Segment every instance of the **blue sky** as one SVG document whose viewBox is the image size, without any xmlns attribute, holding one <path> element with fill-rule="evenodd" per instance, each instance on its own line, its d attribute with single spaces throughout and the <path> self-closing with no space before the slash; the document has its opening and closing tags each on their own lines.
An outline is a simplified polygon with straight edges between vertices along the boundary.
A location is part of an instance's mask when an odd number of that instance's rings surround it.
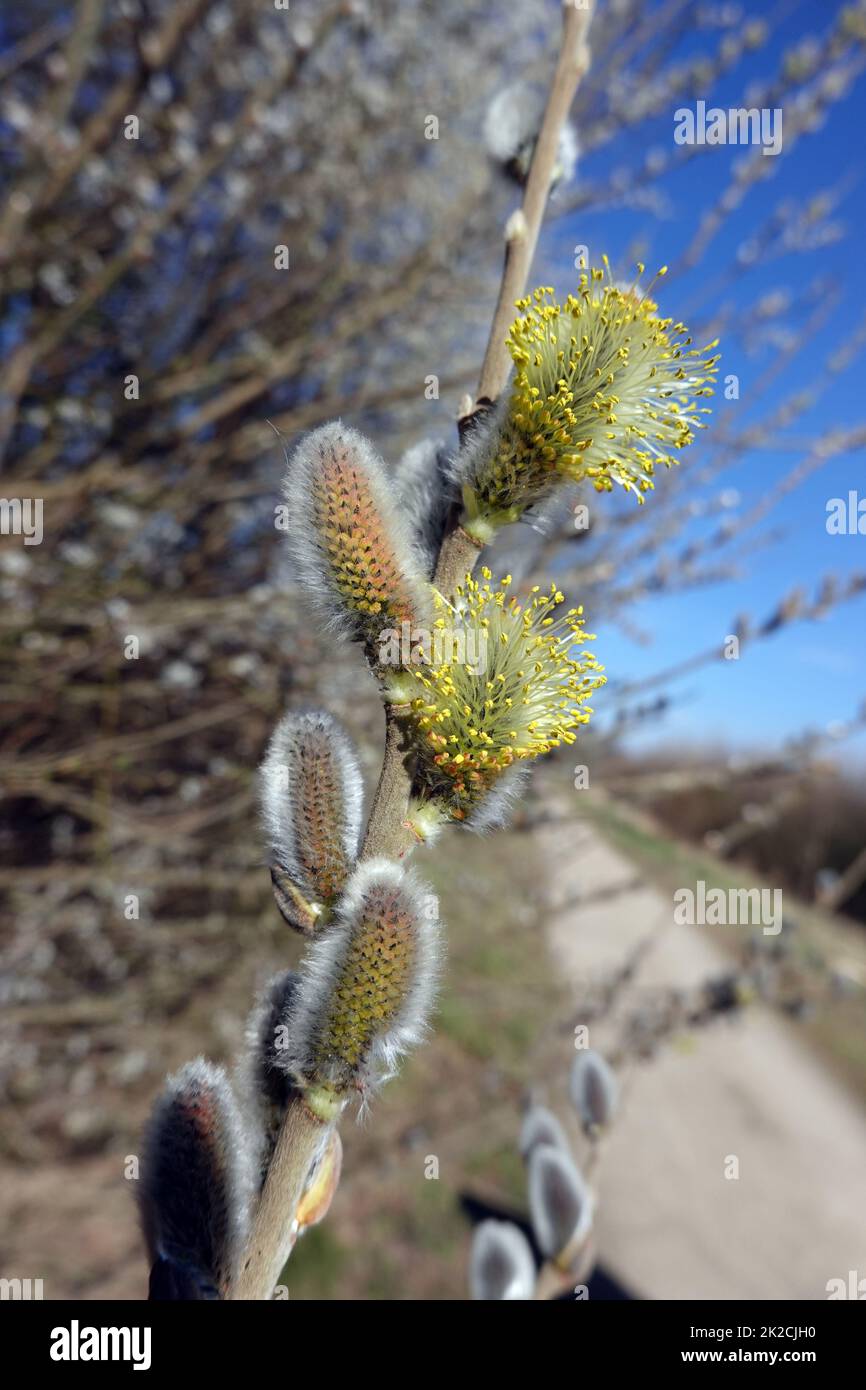
<svg viewBox="0 0 866 1390">
<path fill-rule="evenodd" d="M 697 269 L 674 275 L 658 292 L 662 311 L 686 318 L 699 334 L 713 311 L 731 310 L 732 323 L 722 331 L 722 373 L 735 372 L 740 380 L 740 400 L 728 402 L 718 393 L 709 434 L 728 423 L 737 430 L 754 423 L 792 393 L 813 386 L 827 355 L 850 340 L 866 312 L 866 269 L 862 231 L 866 224 L 866 190 L 862 153 L 866 123 L 866 81 L 859 75 L 845 98 L 832 106 L 824 127 L 764 161 L 773 176 L 750 190 L 742 206 L 726 223 Z M 643 647 L 614 627 L 597 624 L 599 653 L 613 681 L 639 681 L 725 638 L 736 615 L 748 611 L 757 621 L 769 615 L 780 597 L 798 585 L 811 594 L 829 571 L 842 578 L 866 567 L 866 536 L 828 536 L 825 525 L 827 500 L 857 488 L 866 496 L 863 452 L 838 456 L 784 500 L 766 524 L 783 531 L 778 543 L 742 557 L 739 579 L 640 604 L 632 616 L 653 640 Z M 681 698 L 660 731 L 656 725 L 637 741 L 665 738 L 770 746 L 807 726 L 850 717 L 866 695 L 866 644 L 863 640 L 865 598 L 834 608 L 822 622 L 797 624 L 770 639 L 745 648 L 741 660 L 708 666 L 677 681 L 673 692 Z M 727 187 L 732 164 L 749 152 L 724 145 L 713 147 L 661 182 L 670 206 L 662 219 L 632 208 L 616 208 L 554 219 L 545 232 L 544 275 L 564 293 L 574 286 L 573 246 L 587 242 L 594 260 L 606 250 L 617 272 L 627 274 L 637 250 L 652 270 L 666 262 L 675 270 L 705 211 Z M 785 15 L 768 46 L 742 59 L 716 87 L 679 93 L 652 121 L 642 120 L 611 147 L 584 156 L 577 179 L 605 182 L 615 166 L 636 169 L 650 148 L 674 152 L 675 109 L 703 100 L 722 107 L 742 105 L 746 85 L 777 73 L 784 53 L 812 34 L 821 40 L 843 6 L 835 0 L 751 0 L 746 6 L 706 5 L 710 14 L 740 8 L 748 18 Z M 821 398 L 820 404 L 781 434 L 785 448 L 746 453 L 722 473 L 711 491 L 736 488 L 745 512 L 798 462 L 797 441 L 866 421 L 862 353 Z M 800 209 L 820 191 L 844 188 L 844 196 L 832 219 L 844 224 L 845 237 L 822 250 L 795 247 L 768 265 L 758 265 L 717 290 L 713 283 L 742 242 L 753 236 L 784 196 Z M 736 327 L 747 321 L 756 297 L 778 290 L 788 291 L 797 305 L 788 320 L 795 328 L 830 294 L 839 297 L 808 349 L 789 365 L 758 404 L 752 389 L 773 361 L 771 349 L 749 356 Z M 692 29 L 669 61 L 710 51 L 724 32 Z M 703 439 L 684 455 L 683 470 L 697 472 L 707 452 Z M 696 522 L 687 537 L 699 537 L 704 523 Z M 861 735 L 854 748 L 866 754 L 866 737 Z"/>
<path fill-rule="evenodd" d="M 740 376 L 740 400 L 727 402 L 717 393 L 710 428 L 724 420 L 738 430 L 754 424 L 792 392 L 814 386 L 824 359 L 853 335 L 866 311 L 866 274 L 862 230 L 866 225 L 866 183 L 861 152 L 866 128 L 866 82 L 860 76 L 817 132 L 804 136 L 775 159 L 771 177 L 753 187 L 694 270 L 675 275 L 658 291 L 662 311 L 686 317 L 696 297 L 702 312 L 733 308 L 733 323 L 722 336 L 722 372 Z M 670 739 L 769 747 L 807 727 L 850 717 L 866 696 L 866 645 L 863 641 L 865 598 L 838 606 L 822 621 L 797 624 L 745 649 L 739 662 L 721 662 L 684 677 L 673 689 L 684 701 L 636 742 Z M 851 452 L 834 459 L 783 500 L 765 524 L 784 533 L 778 543 L 743 556 L 739 579 L 641 604 L 633 616 L 652 633 L 652 645 L 643 647 L 617 631 L 599 628 L 598 652 L 613 679 L 639 680 L 725 638 L 736 615 L 745 611 L 758 620 L 768 616 L 782 595 L 798 585 L 813 595 L 824 575 L 866 571 L 866 536 L 829 536 L 826 529 L 826 502 L 855 488 L 866 498 L 863 452 Z M 565 292 L 571 280 L 572 246 L 587 242 L 593 259 L 606 248 L 616 269 L 624 270 L 639 239 L 646 265 L 676 264 L 694 234 L 700 215 L 726 188 L 732 163 L 749 151 L 721 145 L 710 149 L 662 182 L 671 207 L 663 221 L 633 209 L 615 209 L 561 219 L 549 226 L 546 249 L 555 284 Z M 780 437 L 783 448 L 746 453 L 722 473 L 711 491 L 736 488 L 747 511 L 805 455 L 798 445 L 833 428 L 851 428 L 866 420 L 862 353 L 811 409 Z M 810 34 L 823 35 L 838 11 L 834 4 L 813 5 L 789 2 L 781 39 L 744 61 L 716 87 L 673 98 L 666 113 L 618 140 L 613 160 L 634 168 L 650 145 L 672 149 L 675 109 L 703 98 L 712 106 L 742 105 L 745 83 L 777 72 L 783 51 Z M 768 264 L 754 267 L 708 298 L 706 287 L 785 196 L 800 208 L 819 191 L 848 185 L 832 220 L 844 223 L 844 239 L 818 250 L 796 248 Z M 788 319 L 795 328 L 832 292 L 839 300 L 806 352 L 788 365 L 759 404 L 749 390 L 773 360 L 773 349 L 748 355 L 736 327 L 758 295 L 786 289 L 794 299 L 812 298 Z M 585 157 L 577 177 L 601 180 L 611 169 L 610 149 Z M 693 445 L 682 468 L 700 468 L 704 440 Z M 704 34 L 687 41 L 677 56 L 708 45 Z M 755 2 L 747 7 L 750 18 L 781 8 Z M 849 745 L 853 756 L 866 754 L 866 739 L 861 735 Z M 702 523 L 695 524 L 688 537 L 700 535 Z"/>
</svg>

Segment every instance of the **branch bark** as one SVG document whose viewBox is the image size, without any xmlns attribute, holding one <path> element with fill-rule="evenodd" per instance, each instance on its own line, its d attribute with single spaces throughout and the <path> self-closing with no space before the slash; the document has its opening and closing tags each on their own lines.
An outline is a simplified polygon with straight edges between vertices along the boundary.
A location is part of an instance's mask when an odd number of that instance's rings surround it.
<svg viewBox="0 0 866 1390">
<path fill-rule="evenodd" d="M 228 1294 L 229 1300 L 270 1301 L 281 1272 L 292 1250 L 296 1237 L 295 1216 L 314 1162 L 321 1153 L 333 1126 L 313 1113 L 301 1098 L 289 1105 L 276 1146 L 241 1269 Z"/>
</svg>

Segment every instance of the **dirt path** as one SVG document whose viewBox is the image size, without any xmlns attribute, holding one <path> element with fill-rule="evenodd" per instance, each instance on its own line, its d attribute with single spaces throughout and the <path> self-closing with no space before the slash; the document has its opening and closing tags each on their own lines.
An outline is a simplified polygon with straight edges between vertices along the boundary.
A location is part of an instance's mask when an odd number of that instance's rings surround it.
<svg viewBox="0 0 866 1390">
<path fill-rule="evenodd" d="M 796 1028 L 757 1005 L 737 1021 L 700 1032 L 691 1051 L 668 1047 L 652 1062 L 635 1070 L 603 1161 L 598 1231 L 601 1257 L 614 1274 L 644 1298 L 823 1299 L 829 1278 L 866 1277 L 866 1113 L 797 1037 Z M 698 927 L 673 925 L 673 902 L 653 886 L 637 885 L 634 867 L 584 822 L 547 826 L 538 838 L 549 856 L 555 885 L 548 940 L 557 966 L 573 981 L 577 1001 L 583 985 L 619 963 L 652 928 L 655 943 L 644 960 L 634 992 L 658 984 L 691 985 L 731 963 Z M 725 1178 L 726 1160 L 733 1154 L 739 1161 L 739 1179 Z"/>
</svg>

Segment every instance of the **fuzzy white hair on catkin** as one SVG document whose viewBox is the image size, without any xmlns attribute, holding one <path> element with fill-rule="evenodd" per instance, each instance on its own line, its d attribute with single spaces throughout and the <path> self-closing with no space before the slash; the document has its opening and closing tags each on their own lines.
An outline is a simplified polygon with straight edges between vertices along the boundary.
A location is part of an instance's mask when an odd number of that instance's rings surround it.
<svg viewBox="0 0 866 1390">
<path fill-rule="evenodd" d="M 341 899 L 336 918 L 311 943 L 300 967 L 301 983 L 287 1021 L 291 1047 L 284 1058 L 276 1061 L 301 1082 L 309 1075 L 320 1032 L 326 1023 L 328 1004 L 347 953 L 354 929 L 370 893 L 379 886 L 398 890 L 404 898 L 415 925 L 412 979 L 397 1016 L 375 1041 L 358 1082 L 364 1098 L 395 1074 L 399 1059 L 423 1040 L 429 1025 L 429 1018 L 438 985 L 443 952 L 442 933 L 436 898 L 411 871 L 383 858 L 373 858 L 357 866 Z"/>
<path fill-rule="evenodd" d="M 526 81 L 517 81 L 498 91 L 489 103 L 482 126 L 482 139 L 490 157 L 504 168 L 516 164 L 520 182 L 525 181 L 544 115 L 546 95 L 541 87 Z M 576 129 L 566 120 L 561 128 L 554 171 L 554 183 L 569 182 L 574 176 L 579 155 L 579 144 Z"/>
<path fill-rule="evenodd" d="M 580 145 L 576 128 L 569 121 L 565 121 L 561 127 L 556 162 L 553 173 L 555 183 L 569 183 L 574 179 L 580 154 Z"/>
<path fill-rule="evenodd" d="M 522 1123 L 519 1140 L 519 1151 L 524 1161 L 528 1161 L 532 1151 L 540 1144 L 548 1144 L 569 1154 L 570 1148 L 564 1129 L 556 1115 L 545 1106 L 533 1103 L 527 1110 Z"/>
<path fill-rule="evenodd" d="M 335 719 L 323 711 L 288 712 L 275 727 L 260 770 L 260 801 L 264 826 L 270 850 L 282 866 L 299 886 L 311 892 L 298 857 L 297 828 L 305 818 L 306 808 L 298 804 L 297 767 L 305 736 L 325 737 L 328 741 L 330 758 L 342 796 L 341 813 L 343 823 L 341 839 L 348 862 L 354 862 L 358 853 L 363 813 L 363 777 L 353 742 Z"/>
<path fill-rule="evenodd" d="M 407 524 L 392 500 L 393 487 L 384 464 L 373 444 L 361 434 L 338 420 L 319 427 L 302 438 L 289 459 L 283 485 L 283 493 L 290 510 L 291 521 L 287 537 L 298 578 L 311 605 L 331 631 L 353 639 L 359 635 L 353 617 L 333 579 L 328 558 L 321 544 L 314 499 L 316 476 L 328 451 L 341 450 L 351 455 L 354 468 L 365 477 L 381 524 L 381 531 L 387 537 L 402 575 L 416 598 L 418 614 L 424 613 L 429 606 L 424 573 Z"/>
<path fill-rule="evenodd" d="M 590 1189 L 569 1153 L 550 1144 L 542 1143 L 535 1146 L 530 1153 L 528 1169 L 528 1197 L 533 1229 L 540 1248 L 548 1258 L 555 1258 L 571 1243 L 577 1244 L 589 1233 L 593 1221 L 594 1199 Z"/>
<path fill-rule="evenodd" d="M 467 430 L 459 446 L 452 454 L 447 463 L 447 473 L 452 484 L 458 492 L 464 485 L 475 486 L 483 467 L 497 451 L 509 411 L 509 392 L 507 388 L 496 405 L 479 416 Z"/>
<path fill-rule="evenodd" d="M 482 138 L 489 155 L 497 162 L 504 165 L 518 157 L 528 142 L 537 139 L 544 108 L 544 99 L 538 88 L 524 81 L 518 81 L 499 90 L 492 98 L 485 113 L 482 128 Z"/>
<path fill-rule="evenodd" d="M 293 1089 L 289 1079 L 276 1063 L 276 1029 L 283 1024 L 300 981 L 299 975 L 289 969 L 271 977 L 258 994 L 246 1021 L 243 1047 L 236 1067 L 235 1078 L 245 1131 L 248 1137 L 252 1156 L 260 1171 L 270 1157 L 269 1124 L 284 1110 Z"/>
<path fill-rule="evenodd" d="M 575 508 L 580 498 L 585 492 L 585 484 L 576 483 L 555 472 L 551 475 L 551 483 L 549 488 L 539 499 L 528 506 L 520 519 L 540 536 L 547 536 L 557 527 L 562 526 L 569 514 L 575 515 Z"/>
<path fill-rule="evenodd" d="M 480 834 L 506 827 L 530 777 L 531 768 L 527 763 L 517 762 L 506 769 L 463 823 L 457 822 L 469 830 Z"/>
<path fill-rule="evenodd" d="M 589 1049 L 578 1052 L 572 1065 L 569 1081 L 569 1092 L 572 1103 L 580 1118 L 585 1130 L 589 1133 L 610 1123 L 616 1113 L 619 1089 L 616 1077 L 606 1060 L 598 1053 Z"/>
<path fill-rule="evenodd" d="M 447 446 L 444 440 L 424 439 L 405 451 L 395 470 L 394 479 L 398 504 L 407 524 L 424 574 L 428 577 L 432 574 L 445 529 L 447 517 L 454 496 L 447 459 Z"/>
<path fill-rule="evenodd" d="M 506 427 L 510 404 L 509 397 L 510 393 L 507 389 L 495 408 L 485 413 L 467 432 L 459 447 L 453 452 L 447 463 L 448 483 L 457 492 L 466 485 L 475 490 L 486 466 L 497 452 Z M 538 497 L 527 505 L 520 519 L 541 535 L 545 535 L 564 520 L 565 514 L 572 509 L 580 491 L 579 486 L 552 471 L 548 485 Z"/>
<path fill-rule="evenodd" d="M 469 1279 L 471 1296 L 475 1301 L 508 1301 L 529 1300 L 533 1298 L 536 1280 L 536 1267 L 531 1247 L 523 1232 L 512 1223 L 490 1219 L 479 1224 L 474 1233 L 471 1250 Z"/>
<path fill-rule="evenodd" d="M 199 1057 L 168 1077 L 154 1107 L 146 1130 L 141 1178 L 140 1203 L 145 1234 L 152 1258 L 159 1256 L 173 1258 L 179 1253 L 176 1244 L 178 1237 L 170 1212 L 179 1202 L 186 1216 L 200 1213 L 209 1225 L 201 1234 L 202 1246 L 213 1243 L 224 1271 L 234 1272 L 249 1231 L 251 1203 L 255 1186 L 253 1153 L 226 1069 Z M 220 1170 L 212 1175 L 225 1185 L 223 1190 L 185 1193 L 184 1184 L 191 1175 L 188 1150 L 192 1128 L 183 1113 L 184 1104 L 192 1097 L 205 1092 L 210 1098 L 217 1117 L 216 1145 Z M 189 1251 L 190 1263 L 195 1264 L 196 1250 Z"/>
</svg>

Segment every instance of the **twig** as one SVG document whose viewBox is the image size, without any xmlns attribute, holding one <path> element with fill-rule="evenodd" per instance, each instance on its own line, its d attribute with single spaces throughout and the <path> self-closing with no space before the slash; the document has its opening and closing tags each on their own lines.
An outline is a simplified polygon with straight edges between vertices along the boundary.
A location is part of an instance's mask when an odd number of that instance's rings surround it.
<svg viewBox="0 0 866 1390">
<path fill-rule="evenodd" d="M 434 585 L 440 592 L 452 597 L 457 586 L 474 567 L 482 547 L 458 525 L 446 535 L 441 548 L 434 578 Z"/>
<path fill-rule="evenodd" d="M 295 1215 L 313 1164 L 322 1151 L 333 1125 L 313 1113 L 301 1098 L 289 1105 L 269 1169 L 267 1181 L 256 1213 L 245 1259 L 238 1276 L 228 1294 L 229 1300 L 270 1301 L 282 1269 L 292 1250 L 296 1238 Z"/>
<path fill-rule="evenodd" d="M 525 292 L 529 272 L 534 258 L 555 169 L 561 133 L 581 78 L 588 68 L 590 56 L 585 37 L 593 12 L 592 0 L 579 7 L 578 0 L 563 0 L 563 30 L 559 57 L 528 176 L 522 208 L 510 218 L 505 231 L 505 256 L 497 304 L 487 345 L 475 403 L 462 419 L 485 409 L 500 396 L 507 383 L 512 365 L 506 339 L 514 316 L 515 303 Z M 450 597 L 467 572 L 471 572 L 478 557 L 479 545 L 456 523 L 444 539 L 433 581 L 438 590 Z"/>
<path fill-rule="evenodd" d="M 539 1269 L 533 1297 L 535 1301 L 550 1301 L 558 1298 L 587 1281 L 595 1264 L 596 1252 L 593 1236 L 591 1231 L 588 1236 L 582 1237 L 580 1244 L 573 1253 L 567 1250 L 559 1256 L 560 1262 L 548 1260 Z"/>
<path fill-rule="evenodd" d="M 523 295 L 536 248 L 557 158 L 560 134 L 581 79 L 589 65 L 590 56 L 586 41 L 586 34 L 593 12 L 592 0 L 579 7 L 578 0 L 563 0 L 563 31 L 559 58 L 527 181 L 522 209 L 510 219 L 506 232 L 505 260 L 499 296 L 483 365 L 478 392 L 479 401 L 496 399 L 504 388 L 511 366 L 506 340 L 514 314 L 514 302 Z"/>
<path fill-rule="evenodd" d="M 406 815 L 412 776 L 407 766 L 404 725 L 400 715 L 406 707 L 389 705 L 386 710 L 386 739 L 382 767 L 367 827 L 362 857 L 369 858 L 381 855 L 399 859 L 404 857 L 417 841 L 416 836 L 407 823 Z"/>
</svg>

